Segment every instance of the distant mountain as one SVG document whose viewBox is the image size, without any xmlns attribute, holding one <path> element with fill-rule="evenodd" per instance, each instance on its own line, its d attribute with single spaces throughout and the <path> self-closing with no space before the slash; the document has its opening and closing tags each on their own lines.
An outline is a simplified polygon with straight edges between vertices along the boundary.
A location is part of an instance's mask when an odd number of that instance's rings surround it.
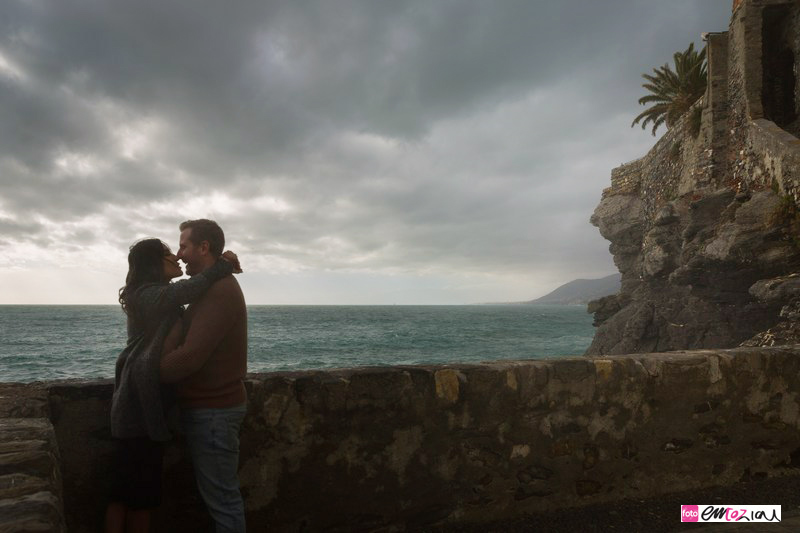
<svg viewBox="0 0 800 533">
<path fill-rule="evenodd" d="M 524 303 L 529 304 L 558 304 L 562 305 L 579 304 L 585 304 L 592 300 L 616 293 L 620 290 L 620 274 L 617 273 L 600 279 L 577 279 L 569 282 L 561 286 L 544 296 Z"/>
</svg>

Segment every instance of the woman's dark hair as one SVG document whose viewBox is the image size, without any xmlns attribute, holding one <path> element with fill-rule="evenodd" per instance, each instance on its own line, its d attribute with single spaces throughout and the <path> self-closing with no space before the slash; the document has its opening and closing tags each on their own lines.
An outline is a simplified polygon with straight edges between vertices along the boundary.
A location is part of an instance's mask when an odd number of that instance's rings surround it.
<svg viewBox="0 0 800 533">
<path fill-rule="evenodd" d="M 119 290 L 119 301 L 126 314 L 131 314 L 132 308 L 131 296 L 135 290 L 145 283 L 156 283 L 164 281 L 164 271 L 163 258 L 169 251 L 169 247 L 159 239 L 151 238 L 141 240 L 133 244 L 129 249 L 128 260 L 129 267 L 124 287 Z"/>
</svg>

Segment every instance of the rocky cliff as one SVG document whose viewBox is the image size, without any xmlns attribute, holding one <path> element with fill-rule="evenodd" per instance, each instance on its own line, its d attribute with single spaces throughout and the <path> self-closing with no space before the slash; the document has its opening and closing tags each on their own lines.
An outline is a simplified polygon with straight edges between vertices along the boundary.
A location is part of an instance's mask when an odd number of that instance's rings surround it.
<svg viewBox="0 0 800 533">
<path fill-rule="evenodd" d="M 611 244 L 610 249 L 622 277 L 621 292 L 589 303 L 598 329 L 587 354 L 609 354 L 758 345 L 800 342 L 793 320 L 800 316 L 800 240 L 800 194 L 800 141 L 790 133 L 800 107 L 800 86 L 793 74 L 800 69 L 800 5 L 780 0 L 749 0 L 736 7 L 728 33 L 708 35 L 709 86 L 706 94 L 680 122 L 666 133 L 646 156 L 612 171 L 612 186 L 606 190 L 590 221 Z M 794 88 L 794 109 L 774 105 L 776 101 L 785 102 L 786 87 Z M 792 58 L 789 65 L 778 66 L 768 60 L 776 52 Z"/>
<path fill-rule="evenodd" d="M 737 193 L 727 188 L 698 190 L 695 194 L 666 203 L 648 225 L 643 222 L 641 202 L 636 196 L 611 196 L 604 199 L 593 214 L 592 221 L 612 244 L 615 261 L 623 276 L 621 293 L 591 302 L 590 308 L 599 327 L 589 351 L 594 354 L 609 354 L 734 346 L 777 324 L 781 308 L 789 303 L 791 291 L 774 291 L 774 297 L 756 298 L 750 289 L 769 285 L 768 279 L 800 270 L 800 255 L 795 244 L 775 220 L 782 207 L 781 198 L 771 190 Z"/>
</svg>

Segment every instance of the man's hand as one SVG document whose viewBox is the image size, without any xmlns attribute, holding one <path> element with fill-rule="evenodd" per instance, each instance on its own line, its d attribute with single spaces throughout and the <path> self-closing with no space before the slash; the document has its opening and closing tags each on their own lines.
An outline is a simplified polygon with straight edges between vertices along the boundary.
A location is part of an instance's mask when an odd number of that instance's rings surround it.
<svg viewBox="0 0 800 533">
<path fill-rule="evenodd" d="M 238 258 L 234 252 L 227 250 L 221 255 L 222 259 L 232 263 L 233 269 L 233 273 L 238 274 L 243 272 L 240 265 Z"/>
</svg>

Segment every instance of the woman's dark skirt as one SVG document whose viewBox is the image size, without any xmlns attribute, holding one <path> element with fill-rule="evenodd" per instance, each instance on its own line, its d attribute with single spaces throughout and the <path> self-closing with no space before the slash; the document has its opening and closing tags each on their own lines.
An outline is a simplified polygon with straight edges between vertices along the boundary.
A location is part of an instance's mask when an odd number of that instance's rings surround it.
<svg viewBox="0 0 800 533">
<path fill-rule="evenodd" d="M 154 509 L 160 506 L 162 497 L 162 480 L 164 449 L 164 443 L 157 442 L 143 436 L 142 438 L 114 439 L 114 450 L 112 462 L 112 474 L 113 478 L 110 497 L 112 502 L 122 503 L 132 510 Z"/>
</svg>

